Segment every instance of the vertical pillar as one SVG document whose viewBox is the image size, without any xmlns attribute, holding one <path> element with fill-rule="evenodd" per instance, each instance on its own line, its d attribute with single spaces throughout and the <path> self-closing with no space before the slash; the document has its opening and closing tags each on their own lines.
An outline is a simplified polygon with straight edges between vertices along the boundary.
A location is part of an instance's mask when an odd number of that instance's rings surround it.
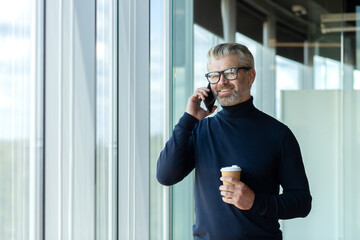
<svg viewBox="0 0 360 240">
<path fill-rule="evenodd" d="M 360 31 L 358 30 L 360 26 L 360 22 L 359 18 L 360 12 L 360 6 L 356 6 L 355 8 L 356 14 L 356 29 L 357 29 L 355 33 L 355 47 L 356 45 L 355 54 L 355 65 L 356 69 L 360 70 Z"/>
<path fill-rule="evenodd" d="M 235 42 L 236 24 L 236 0 L 221 0 L 221 11 L 223 26 L 223 30 L 224 38 L 225 42 Z"/>
<path fill-rule="evenodd" d="M 310 47 L 307 41 L 305 41 L 304 44 L 304 61 L 303 65 L 304 65 L 303 71 L 300 71 L 302 75 L 301 76 L 299 79 L 302 79 L 301 84 L 302 85 L 301 88 L 304 89 L 314 89 L 314 85 L 313 68 L 313 61 L 315 49 L 311 45 Z"/>
<path fill-rule="evenodd" d="M 259 106 L 263 111 L 272 116 L 275 117 L 276 113 L 275 114 L 276 104 L 276 81 L 275 76 L 276 64 L 275 60 L 276 52 L 275 46 L 269 43 L 276 42 L 276 25 L 274 17 L 269 17 L 268 21 L 264 22 L 263 29 L 263 41 L 264 45 L 262 57 L 262 61 L 261 84 L 259 84 L 261 89 L 261 101 Z"/>
<path fill-rule="evenodd" d="M 95 147 L 95 134 L 96 128 L 95 124 L 96 80 L 95 71 L 96 67 L 95 36 L 95 0 L 54 0 L 46 4 L 45 55 L 45 134 L 45 232 L 44 238 L 55 240 L 95 239 Z"/>
<path fill-rule="evenodd" d="M 121 0 L 118 5 L 118 14 L 119 18 L 118 25 L 118 62 L 119 80 L 118 84 L 119 88 L 118 101 L 119 111 L 118 126 L 118 137 L 119 141 L 118 154 L 119 197 L 118 204 L 118 239 L 137 240 L 146 240 L 150 238 L 150 206 L 149 177 L 150 173 L 149 169 L 150 165 L 150 89 L 150 29 L 149 24 L 150 0 Z"/>
</svg>

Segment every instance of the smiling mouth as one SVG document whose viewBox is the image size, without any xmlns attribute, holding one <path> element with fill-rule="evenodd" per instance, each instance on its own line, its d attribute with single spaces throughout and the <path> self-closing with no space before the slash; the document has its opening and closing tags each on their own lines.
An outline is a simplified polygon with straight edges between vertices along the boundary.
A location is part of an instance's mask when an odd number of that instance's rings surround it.
<svg viewBox="0 0 360 240">
<path fill-rule="evenodd" d="M 223 89 L 219 91 L 219 92 L 223 93 L 231 91 L 231 89 Z"/>
</svg>

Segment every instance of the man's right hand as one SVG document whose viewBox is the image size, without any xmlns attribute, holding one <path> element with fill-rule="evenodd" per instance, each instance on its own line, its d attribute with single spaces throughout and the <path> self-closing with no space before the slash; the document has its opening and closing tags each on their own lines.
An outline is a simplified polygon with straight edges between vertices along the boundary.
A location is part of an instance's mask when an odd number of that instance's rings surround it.
<svg viewBox="0 0 360 240">
<path fill-rule="evenodd" d="M 211 90 L 205 87 L 201 88 L 198 88 L 194 93 L 188 100 L 186 108 L 186 112 L 191 115 L 198 119 L 199 121 L 210 115 L 216 110 L 217 106 L 214 106 L 211 112 L 209 112 L 205 110 L 200 106 L 202 100 L 203 101 L 208 96 L 208 92 L 212 91 Z"/>
</svg>

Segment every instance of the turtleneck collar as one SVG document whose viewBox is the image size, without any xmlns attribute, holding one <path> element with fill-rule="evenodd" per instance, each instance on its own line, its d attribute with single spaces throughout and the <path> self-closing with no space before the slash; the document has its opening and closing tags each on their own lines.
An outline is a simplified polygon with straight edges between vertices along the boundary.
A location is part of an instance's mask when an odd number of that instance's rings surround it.
<svg viewBox="0 0 360 240">
<path fill-rule="evenodd" d="M 246 101 L 233 106 L 222 106 L 223 109 L 218 113 L 221 114 L 225 116 L 234 117 L 239 117 L 248 115 L 256 111 L 256 109 L 254 105 L 253 104 L 253 97 L 251 96 L 249 100 Z"/>
</svg>

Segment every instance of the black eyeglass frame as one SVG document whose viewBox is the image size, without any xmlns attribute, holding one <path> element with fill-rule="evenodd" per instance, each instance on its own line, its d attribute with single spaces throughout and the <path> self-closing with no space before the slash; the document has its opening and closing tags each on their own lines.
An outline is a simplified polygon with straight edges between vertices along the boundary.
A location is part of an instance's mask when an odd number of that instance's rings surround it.
<svg viewBox="0 0 360 240">
<path fill-rule="evenodd" d="M 210 84 L 217 84 L 220 80 L 222 74 L 226 80 L 231 81 L 237 79 L 238 75 L 238 71 L 241 70 L 243 70 L 248 71 L 252 69 L 252 67 L 243 66 L 241 67 L 234 67 L 226 69 L 222 71 L 217 71 L 206 73 L 205 76 Z M 224 72 L 231 69 L 235 69 L 236 71 L 236 77 L 233 79 L 229 79 L 225 76 Z M 213 83 L 211 82 L 210 81 L 208 77 L 210 73 L 218 73 L 219 75 L 219 77 L 217 81 Z"/>
</svg>

